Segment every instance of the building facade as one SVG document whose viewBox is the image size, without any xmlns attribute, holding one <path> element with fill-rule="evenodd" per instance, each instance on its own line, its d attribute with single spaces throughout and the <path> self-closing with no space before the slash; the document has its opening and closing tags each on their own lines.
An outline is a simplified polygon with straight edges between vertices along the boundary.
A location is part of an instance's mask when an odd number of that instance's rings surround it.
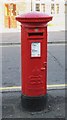
<svg viewBox="0 0 67 120">
<path fill-rule="evenodd" d="M 1 13 L 0 15 L 1 17 L 1 24 L 2 28 L 10 28 L 8 29 L 13 28 L 17 28 L 17 23 L 15 19 L 16 16 L 21 13 L 24 13 L 26 9 L 26 2 L 22 0 L 20 0 L 20 2 L 17 0 L 4 0 L 2 1 L 1 2 L 0 7 L 1 11 L 0 9 Z"/>
<path fill-rule="evenodd" d="M 60 19 L 62 23 L 64 21 L 64 17 L 66 13 L 67 15 L 67 2 L 64 0 L 2 0 L 0 4 L 0 27 L 5 28 L 10 28 L 8 29 L 12 28 L 16 28 L 18 27 L 20 23 L 19 23 L 15 20 L 15 16 L 17 16 L 17 15 L 32 11 L 45 12 L 43 13 L 49 14 L 53 16 L 53 21 L 51 22 L 56 23 L 58 23 L 59 22 L 60 24 Z"/>
</svg>

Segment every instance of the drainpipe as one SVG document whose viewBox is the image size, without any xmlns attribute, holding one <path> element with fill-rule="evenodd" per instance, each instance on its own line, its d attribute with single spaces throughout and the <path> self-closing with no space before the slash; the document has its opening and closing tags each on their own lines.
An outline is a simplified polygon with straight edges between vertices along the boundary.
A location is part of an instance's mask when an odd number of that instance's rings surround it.
<svg viewBox="0 0 67 120">
<path fill-rule="evenodd" d="M 32 0 L 31 1 L 31 12 L 32 10 Z"/>
</svg>

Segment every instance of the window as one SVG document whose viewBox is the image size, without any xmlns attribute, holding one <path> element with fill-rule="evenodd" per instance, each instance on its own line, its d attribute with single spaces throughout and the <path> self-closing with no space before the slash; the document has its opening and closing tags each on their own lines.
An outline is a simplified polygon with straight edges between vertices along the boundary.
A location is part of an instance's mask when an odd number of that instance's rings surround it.
<svg viewBox="0 0 67 120">
<path fill-rule="evenodd" d="M 40 4 L 36 4 L 36 11 L 40 11 Z"/>
<path fill-rule="evenodd" d="M 59 4 L 56 4 L 56 13 L 59 14 Z"/>
<path fill-rule="evenodd" d="M 41 11 L 44 12 L 45 12 L 45 4 L 41 4 Z"/>
<path fill-rule="evenodd" d="M 53 4 L 51 4 L 51 14 L 54 14 L 55 12 L 55 5 Z"/>
</svg>

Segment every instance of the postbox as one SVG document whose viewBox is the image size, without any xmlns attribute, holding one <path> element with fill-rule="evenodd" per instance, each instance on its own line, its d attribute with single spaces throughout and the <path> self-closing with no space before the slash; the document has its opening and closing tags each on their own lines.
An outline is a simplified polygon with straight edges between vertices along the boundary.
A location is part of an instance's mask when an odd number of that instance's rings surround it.
<svg viewBox="0 0 67 120">
<path fill-rule="evenodd" d="M 42 110 L 40 109 L 44 108 L 45 101 L 47 94 L 47 24 L 51 19 L 52 21 L 52 17 L 47 15 L 43 13 L 35 12 L 31 12 L 21 15 L 17 16 L 16 19 L 18 21 L 21 23 L 21 73 L 22 89 L 22 105 L 25 107 L 31 108 L 37 110 Z"/>
</svg>

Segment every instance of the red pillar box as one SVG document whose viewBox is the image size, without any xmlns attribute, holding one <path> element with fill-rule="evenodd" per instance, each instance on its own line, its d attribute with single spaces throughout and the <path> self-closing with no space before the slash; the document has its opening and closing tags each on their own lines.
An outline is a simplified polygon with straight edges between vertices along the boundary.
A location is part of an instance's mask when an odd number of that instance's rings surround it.
<svg viewBox="0 0 67 120">
<path fill-rule="evenodd" d="M 44 108 L 45 100 L 46 100 L 47 90 L 47 24 L 51 19 L 52 21 L 52 17 L 44 14 L 42 13 L 34 12 L 30 12 L 32 13 L 25 13 L 27 14 L 17 16 L 16 19 L 17 21 L 21 22 L 21 71 L 22 87 L 22 105 L 27 108 L 31 110 L 40 110 Z"/>
</svg>

